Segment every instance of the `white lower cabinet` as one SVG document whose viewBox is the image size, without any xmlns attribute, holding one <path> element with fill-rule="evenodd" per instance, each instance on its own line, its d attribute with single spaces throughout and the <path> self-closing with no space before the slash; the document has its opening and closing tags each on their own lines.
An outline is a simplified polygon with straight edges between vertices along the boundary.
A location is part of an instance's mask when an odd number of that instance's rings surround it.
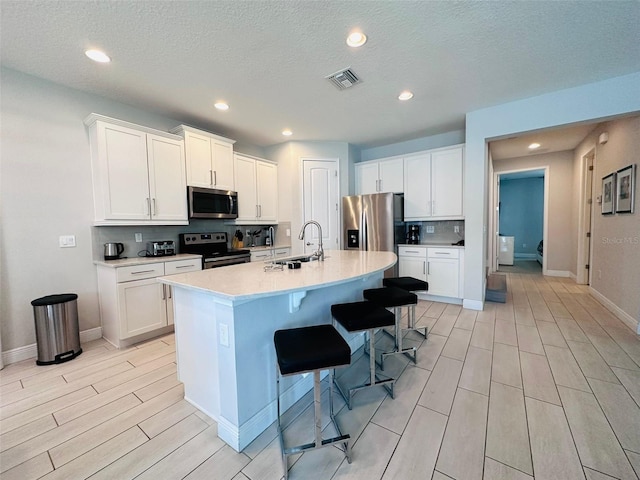
<svg viewBox="0 0 640 480">
<path fill-rule="evenodd" d="M 201 258 L 148 263 L 132 266 L 115 267 L 100 265 L 97 268 L 101 318 L 104 338 L 117 347 L 122 347 L 132 343 L 126 340 L 146 334 L 141 340 L 152 337 L 154 331 L 173 325 L 173 292 L 170 286 L 159 283 L 155 278 L 176 273 L 184 273 L 201 269 Z"/>
<path fill-rule="evenodd" d="M 414 246 L 399 246 L 398 251 L 399 276 L 408 276 L 429 282 L 427 295 L 457 298 L 463 298 L 463 283 L 464 253 L 463 249 L 447 248 L 435 248 L 418 245 Z"/>
</svg>

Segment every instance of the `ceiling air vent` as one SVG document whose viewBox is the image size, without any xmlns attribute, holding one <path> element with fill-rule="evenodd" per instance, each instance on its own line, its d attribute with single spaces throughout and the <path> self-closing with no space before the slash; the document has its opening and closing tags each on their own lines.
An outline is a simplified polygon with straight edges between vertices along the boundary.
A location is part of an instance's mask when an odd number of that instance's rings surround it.
<svg viewBox="0 0 640 480">
<path fill-rule="evenodd" d="M 344 90 L 353 86 L 361 81 L 355 73 L 349 68 L 339 71 L 326 77 L 330 82 L 340 90 Z"/>
</svg>

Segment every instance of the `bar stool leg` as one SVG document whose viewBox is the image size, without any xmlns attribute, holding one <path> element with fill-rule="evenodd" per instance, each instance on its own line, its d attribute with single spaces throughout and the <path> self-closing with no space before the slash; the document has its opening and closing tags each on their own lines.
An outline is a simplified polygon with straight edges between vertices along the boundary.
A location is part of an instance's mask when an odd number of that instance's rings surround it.
<svg viewBox="0 0 640 480">
<path fill-rule="evenodd" d="M 400 353 L 404 354 L 414 362 L 414 364 L 417 364 L 417 347 L 411 347 L 403 348 L 403 334 L 404 330 L 401 326 L 401 307 L 393 307 L 395 319 L 394 333 L 395 341 L 394 350 L 387 352 L 383 352 L 381 355 L 381 369 L 384 370 L 384 363 L 387 356 L 394 355 Z M 409 308 L 408 317 L 408 322 L 412 314 Z"/>
</svg>

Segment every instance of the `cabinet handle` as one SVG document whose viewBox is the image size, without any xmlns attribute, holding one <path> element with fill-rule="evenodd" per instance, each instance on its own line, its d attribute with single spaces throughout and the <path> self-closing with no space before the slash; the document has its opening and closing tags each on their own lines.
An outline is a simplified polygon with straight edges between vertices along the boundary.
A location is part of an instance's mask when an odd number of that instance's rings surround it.
<svg viewBox="0 0 640 480">
<path fill-rule="evenodd" d="M 433 252 L 437 255 L 451 255 L 451 252 Z"/>
<path fill-rule="evenodd" d="M 166 284 L 163 284 L 162 287 L 162 300 L 166 300 Z"/>
<path fill-rule="evenodd" d="M 217 172 L 215 171 L 213 171 L 213 185 L 217 185 Z"/>
<path fill-rule="evenodd" d="M 150 215 L 151 213 L 150 198 L 147 197 L 146 200 L 146 206 L 145 215 Z"/>
<path fill-rule="evenodd" d="M 155 271 L 153 270 L 142 270 L 144 271 L 131 272 L 132 275 L 144 274 L 145 273 L 151 273 Z"/>
<path fill-rule="evenodd" d="M 210 185 L 213 185 L 213 172 L 214 171 L 210 170 Z"/>
<path fill-rule="evenodd" d="M 157 212 L 156 203 L 156 198 L 153 198 L 152 201 L 153 201 L 153 205 L 152 216 L 156 216 Z"/>
<path fill-rule="evenodd" d="M 381 178 L 379 181 L 379 190 L 377 191 L 381 192 L 383 191 L 382 187 L 382 183 L 383 181 Z"/>
<path fill-rule="evenodd" d="M 168 298 L 171 299 L 172 297 L 172 287 L 168 285 L 167 286 L 168 294 Z"/>
<path fill-rule="evenodd" d="M 428 273 L 426 271 L 426 262 L 423 262 L 423 274 L 424 274 Z"/>
<path fill-rule="evenodd" d="M 184 268 L 195 267 L 194 263 L 189 265 L 185 265 L 177 266 L 174 268 L 179 269 Z"/>
<path fill-rule="evenodd" d="M 409 250 L 405 250 L 405 253 L 420 253 L 419 251 Z"/>
<path fill-rule="evenodd" d="M 430 262 L 426 262 L 427 268 L 427 275 L 430 275 Z"/>
<path fill-rule="evenodd" d="M 258 217 L 261 218 L 262 216 L 261 205 L 258 205 L 259 210 L 259 214 Z"/>
</svg>

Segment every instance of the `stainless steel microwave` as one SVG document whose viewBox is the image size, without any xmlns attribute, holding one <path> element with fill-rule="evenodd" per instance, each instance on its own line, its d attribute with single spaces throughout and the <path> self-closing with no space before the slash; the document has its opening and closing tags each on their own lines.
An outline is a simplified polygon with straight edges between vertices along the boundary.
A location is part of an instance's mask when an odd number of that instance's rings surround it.
<svg viewBox="0 0 640 480">
<path fill-rule="evenodd" d="M 189 210 L 189 218 L 216 219 L 234 219 L 238 217 L 237 196 L 238 192 L 188 186 L 187 190 Z"/>
</svg>

